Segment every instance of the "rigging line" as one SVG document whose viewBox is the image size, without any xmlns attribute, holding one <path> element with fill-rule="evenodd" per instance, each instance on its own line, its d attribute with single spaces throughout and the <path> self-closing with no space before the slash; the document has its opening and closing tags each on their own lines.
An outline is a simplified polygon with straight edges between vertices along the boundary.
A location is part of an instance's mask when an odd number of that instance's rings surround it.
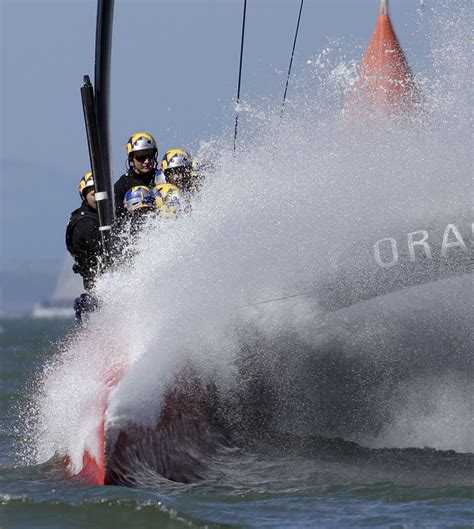
<svg viewBox="0 0 474 529">
<path fill-rule="evenodd" d="M 240 98 L 241 80 L 243 59 L 244 39 L 245 32 L 246 10 L 247 0 L 244 0 L 244 4 L 242 24 L 241 46 L 240 53 L 240 60 L 239 71 L 238 84 L 236 106 L 236 112 L 234 134 L 234 140 L 233 149 L 235 153 L 236 147 L 236 142 L 238 127 L 239 108 Z"/>
<path fill-rule="evenodd" d="M 249 307 L 266 304 L 298 297 L 306 296 L 310 294 L 314 294 L 316 292 L 314 289 L 307 291 L 301 292 L 294 294 L 287 295 L 276 298 L 269 299 L 255 302 L 239 306 L 238 309 L 248 308 Z"/>
<path fill-rule="evenodd" d="M 282 117 L 287 95 L 288 88 L 291 71 L 294 54 L 298 35 L 302 11 L 304 0 L 301 1 L 299 12 L 296 29 L 294 39 L 292 51 L 289 65 L 286 83 L 280 115 L 280 119 Z"/>
</svg>

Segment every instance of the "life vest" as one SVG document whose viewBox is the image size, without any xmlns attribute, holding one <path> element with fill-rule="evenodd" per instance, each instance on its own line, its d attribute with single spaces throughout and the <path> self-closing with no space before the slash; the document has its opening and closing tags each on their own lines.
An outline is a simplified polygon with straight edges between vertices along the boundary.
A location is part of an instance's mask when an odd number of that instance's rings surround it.
<svg viewBox="0 0 474 529">
<path fill-rule="evenodd" d="M 76 258 L 72 244 L 72 236 L 74 228 L 80 220 L 87 217 L 98 221 L 98 217 L 97 213 L 89 211 L 81 206 L 72 212 L 66 228 L 66 237 L 65 235 L 67 249 L 72 256 Z"/>
</svg>

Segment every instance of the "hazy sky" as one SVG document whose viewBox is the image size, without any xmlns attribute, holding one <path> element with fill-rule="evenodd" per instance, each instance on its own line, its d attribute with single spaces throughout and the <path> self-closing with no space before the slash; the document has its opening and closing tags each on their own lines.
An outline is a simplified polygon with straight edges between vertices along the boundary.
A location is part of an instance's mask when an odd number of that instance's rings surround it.
<svg viewBox="0 0 474 529">
<path fill-rule="evenodd" d="M 79 90 L 85 73 L 93 76 L 94 62 L 96 2 L 85 0 L 0 0 L 1 12 L 1 198 L 0 269 L 3 295 L 0 299 L 0 308 L 23 307 L 49 295 L 65 252 L 64 233 L 69 214 L 80 203 L 77 187 L 82 174 L 90 169 Z M 152 132 L 159 144 L 160 154 L 177 145 L 194 151 L 203 139 L 233 132 L 233 101 L 236 95 L 243 0 L 163 0 L 159 1 L 115 0 L 112 60 L 111 136 L 114 181 L 123 173 L 125 162 L 124 145 L 131 133 L 141 130 Z M 251 100 L 255 97 L 282 98 L 300 0 L 248 0 L 246 35 L 241 98 Z M 335 38 L 354 56 L 361 56 L 374 27 L 378 12 L 379 0 L 305 0 L 293 69 L 297 76 L 317 54 Z M 426 59 L 427 43 L 417 29 L 436 2 L 429 2 L 424 14 L 420 14 L 420 0 L 391 0 L 391 19 L 414 70 Z"/>
</svg>

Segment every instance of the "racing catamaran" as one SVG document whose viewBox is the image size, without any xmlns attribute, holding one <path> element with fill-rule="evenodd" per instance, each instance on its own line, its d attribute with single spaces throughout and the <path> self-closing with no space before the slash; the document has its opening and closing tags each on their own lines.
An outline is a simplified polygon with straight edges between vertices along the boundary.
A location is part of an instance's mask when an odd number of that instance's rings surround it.
<svg viewBox="0 0 474 529">
<path fill-rule="evenodd" d="M 95 432 L 95 442 L 83 452 L 83 468 L 78 474 L 93 484 L 135 484 L 129 469 L 138 467 L 152 469 L 168 479 L 185 482 L 199 477 L 204 458 L 219 446 L 222 436 L 215 418 L 216 395 L 213 387 L 203 382 L 191 365 L 187 365 L 177 376 L 165 393 L 164 402 L 156 425 L 147 428 L 135 424 L 132 419 L 118 431 L 109 431 L 106 424 L 106 414 L 110 392 L 117 386 L 126 374 L 126 369 L 112 367 L 104 375 L 104 393 L 97 396 L 102 412 L 102 419 Z M 472 257 L 467 243 L 473 227 L 463 216 L 449 217 L 441 220 L 435 219 L 407 233 L 381 233 L 354 262 L 353 255 L 325 280 L 288 296 L 309 295 L 315 297 L 323 312 L 330 313 L 356 304 L 411 287 L 472 273 Z M 359 79 L 347 102 L 346 112 L 360 119 L 376 108 L 380 119 L 393 113 L 411 114 L 420 111 L 422 97 L 391 23 L 386 0 L 382 0 L 379 15 L 373 35 L 363 61 Z M 113 222 L 113 196 L 108 145 L 110 69 L 113 0 L 98 0 L 95 87 L 86 76 L 82 92 L 90 158 L 95 178 L 104 253 L 106 257 L 110 247 L 110 227 Z M 256 302 L 278 302 L 280 299 L 256 300 Z"/>
</svg>

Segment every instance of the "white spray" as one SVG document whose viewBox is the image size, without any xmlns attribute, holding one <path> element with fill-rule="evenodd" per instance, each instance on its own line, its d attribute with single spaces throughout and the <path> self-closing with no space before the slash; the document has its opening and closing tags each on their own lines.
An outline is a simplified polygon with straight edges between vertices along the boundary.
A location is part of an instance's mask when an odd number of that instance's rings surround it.
<svg viewBox="0 0 474 529">
<path fill-rule="evenodd" d="M 473 450 L 468 434 L 465 378 L 448 368 L 446 373 L 422 381 L 423 400 L 430 402 L 429 411 L 397 397 L 403 389 L 399 377 L 392 378 L 384 391 L 377 387 L 375 400 L 360 399 L 360 415 L 370 415 L 377 401 L 377 428 L 355 421 L 345 431 L 337 420 L 329 420 L 325 396 L 314 397 L 311 413 L 297 403 L 308 396 L 295 390 L 308 350 L 317 359 L 332 351 L 350 367 L 355 358 L 372 365 L 377 373 L 394 371 L 398 359 L 404 366 L 409 342 L 400 343 L 408 322 L 398 315 L 396 322 L 382 318 L 379 328 L 366 320 L 364 310 L 353 309 L 350 331 L 344 331 L 344 318 L 321 316 L 316 300 L 301 297 L 283 305 L 268 304 L 242 310 L 248 304 L 296 293 L 333 273 L 340 262 L 348 264 L 378 239 L 423 228 L 435 218 L 466 219 L 471 207 L 472 154 L 470 113 L 469 16 L 461 12 L 455 22 L 440 15 L 435 20 L 439 49 L 433 52 L 433 68 L 422 82 L 428 110 L 423 117 L 410 123 L 358 124 L 341 116 L 341 104 L 353 81 L 351 63 L 329 59 L 309 61 L 307 74 L 295 83 L 283 122 L 279 118 L 279 107 L 247 106 L 240 144 L 234 155 L 230 141 L 212 140 L 198 154 L 214 162 L 201 195 L 194 203 L 192 214 L 169 223 L 151 219 L 136 242 L 136 255 L 124 267 L 102 277 L 96 289 L 103 307 L 90 321 L 87 331 L 76 336 L 43 373 L 41 392 L 35 396 L 35 426 L 29 437 L 35 443 L 34 457 L 42 462 L 56 453 L 69 454 L 77 468 L 85 446 L 94 450 L 93 433 L 100 421 L 102 398 L 108 398 L 108 427 L 119 427 L 131 420 L 151 424 L 160 412 L 163 395 L 184 360 L 190 358 L 203 375 L 212 377 L 223 393 L 240 382 L 235 360 L 240 355 L 242 328 L 280 343 L 280 357 L 285 346 L 292 365 L 283 424 L 290 420 L 316 433 L 346 436 L 361 442 L 398 446 L 427 445 L 444 449 Z M 450 302 L 453 319 L 464 322 L 459 327 L 457 368 L 468 360 L 469 338 L 467 317 Z M 327 387 L 320 365 L 307 387 Z M 447 350 L 430 342 L 430 354 L 444 363 Z M 109 396 L 110 373 L 126 373 Z M 432 297 L 423 305 L 424 321 L 431 321 Z M 436 423 L 432 418 L 449 410 L 449 421 Z M 366 369 L 364 392 L 375 386 Z M 414 381 L 409 381 L 404 395 L 414 395 Z M 269 358 L 269 381 L 277 371 Z M 417 423 L 416 432 L 402 425 Z"/>
</svg>

